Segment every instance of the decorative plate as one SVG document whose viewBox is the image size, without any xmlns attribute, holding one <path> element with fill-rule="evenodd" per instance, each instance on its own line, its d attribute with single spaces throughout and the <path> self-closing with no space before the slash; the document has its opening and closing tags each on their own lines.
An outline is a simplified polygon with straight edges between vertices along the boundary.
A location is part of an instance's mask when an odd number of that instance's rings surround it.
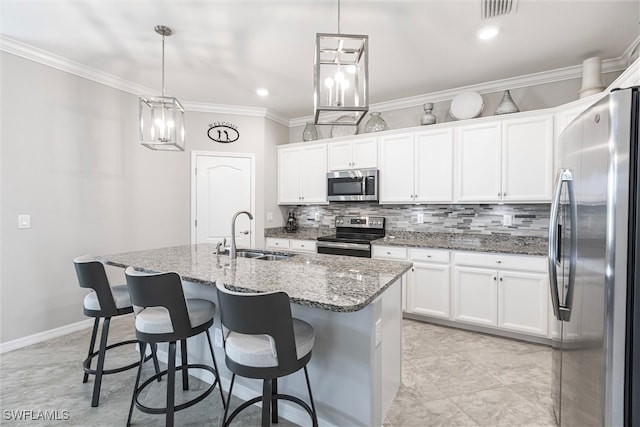
<svg viewBox="0 0 640 427">
<path fill-rule="evenodd" d="M 481 114 L 484 107 L 482 96 L 474 91 L 467 91 L 459 94 L 452 100 L 450 108 L 450 114 L 453 118 L 458 120 L 469 119 L 477 117 Z"/>
<path fill-rule="evenodd" d="M 335 137 L 348 136 L 356 135 L 358 131 L 358 126 L 354 125 L 333 125 L 331 129 L 331 137 Z M 335 121 L 340 122 L 349 122 L 353 120 L 353 116 L 349 115 L 345 115 L 340 117 Z"/>
</svg>

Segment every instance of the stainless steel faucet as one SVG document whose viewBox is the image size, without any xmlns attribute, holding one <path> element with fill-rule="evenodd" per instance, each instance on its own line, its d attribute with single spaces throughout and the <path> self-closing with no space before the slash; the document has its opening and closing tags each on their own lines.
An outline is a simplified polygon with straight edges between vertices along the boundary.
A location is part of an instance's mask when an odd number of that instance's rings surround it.
<svg viewBox="0 0 640 427">
<path fill-rule="evenodd" d="M 253 215 L 247 211 L 240 211 L 235 213 L 232 219 L 231 230 L 231 238 L 230 259 L 237 259 L 236 247 L 235 228 L 235 223 L 238 216 L 242 214 L 246 214 L 250 220 L 254 219 Z"/>
</svg>

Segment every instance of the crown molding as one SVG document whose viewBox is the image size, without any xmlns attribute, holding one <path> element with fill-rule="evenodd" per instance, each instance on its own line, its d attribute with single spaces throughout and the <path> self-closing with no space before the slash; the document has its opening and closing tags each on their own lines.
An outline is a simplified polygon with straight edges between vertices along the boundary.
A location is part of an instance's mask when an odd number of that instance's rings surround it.
<svg viewBox="0 0 640 427">
<path fill-rule="evenodd" d="M 0 34 L 0 50 L 53 68 L 135 95 L 155 93 L 158 91 L 123 79 L 62 57 L 5 36 Z M 264 108 L 194 102 L 180 100 L 183 107 L 188 111 L 228 114 L 262 117 L 266 117 L 288 126 L 288 120 L 282 116 L 269 112 Z"/>
<path fill-rule="evenodd" d="M 450 100 L 463 91 L 475 91 L 481 94 L 491 93 L 501 91 L 506 88 L 513 89 L 562 81 L 582 77 L 582 64 L 578 65 L 503 79 L 434 92 L 425 94 L 372 104 L 370 104 L 370 111 L 387 111 L 420 106 L 427 102 L 438 102 Z M 629 48 L 621 57 L 602 61 L 602 72 L 606 73 L 625 70 L 629 64 L 629 55 L 633 49 Z M 289 120 L 289 127 L 302 126 L 314 116 L 305 116 Z M 640 37 L 633 45 L 640 42 Z"/>
</svg>

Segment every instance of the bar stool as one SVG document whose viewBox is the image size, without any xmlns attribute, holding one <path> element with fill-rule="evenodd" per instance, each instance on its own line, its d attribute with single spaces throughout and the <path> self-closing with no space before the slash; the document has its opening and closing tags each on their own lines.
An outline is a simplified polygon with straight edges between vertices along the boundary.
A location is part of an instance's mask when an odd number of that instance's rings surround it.
<svg viewBox="0 0 640 427">
<path fill-rule="evenodd" d="M 174 412 L 190 407 L 206 398 L 218 384 L 223 407 L 226 408 L 226 403 L 222 392 L 220 379 L 209 331 L 214 319 L 215 306 L 212 302 L 201 299 L 185 299 L 180 276 L 174 272 L 155 274 L 150 274 L 137 271 L 129 266 L 125 271 L 130 297 L 134 307 L 136 335 L 144 350 L 147 343 L 153 345 L 162 342 L 168 342 L 168 354 L 167 369 L 154 375 L 140 385 L 142 364 L 139 368 L 130 407 L 127 426 L 131 424 L 134 405 L 143 412 L 166 415 L 166 426 L 174 426 Z M 182 382 L 183 390 L 189 390 L 188 369 L 202 369 L 212 373 L 215 379 L 209 388 L 195 398 L 179 405 L 175 405 L 175 370 L 182 371 Z M 187 338 L 206 332 L 206 335 L 214 367 L 202 364 L 189 364 L 187 358 Z M 139 402 L 140 393 L 156 379 L 167 374 L 166 406 L 158 408 L 145 406 Z M 181 365 L 176 367 L 176 341 L 180 341 L 181 357 Z"/>
<path fill-rule="evenodd" d="M 284 292 L 254 293 L 241 293 L 228 290 L 221 283 L 217 281 L 217 293 L 222 325 L 224 329 L 223 337 L 226 365 L 232 373 L 228 402 L 223 419 L 223 427 L 228 426 L 241 411 L 258 402 L 262 401 L 262 427 L 270 426 L 269 417 L 273 423 L 278 423 L 278 400 L 286 400 L 296 403 L 308 412 L 315 427 L 318 423 L 309 380 L 307 365 L 310 360 L 315 336 L 312 326 L 301 320 L 292 318 L 289 296 Z M 226 418 L 236 375 L 263 380 L 263 391 L 261 395 L 243 403 Z M 295 372 L 304 369 L 311 407 L 298 397 L 277 393 L 277 379 Z"/>
<path fill-rule="evenodd" d="M 87 357 L 83 363 L 84 374 L 83 383 L 87 383 L 89 375 L 95 375 L 95 379 L 91 407 L 98 407 L 101 385 L 103 375 L 118 373 L 131 369 L 139 365 L 140 361 L 124 366 L 111 369 L 103 369 L 107 350 L 117 347 L 130 344 L 137 344 L 138 340 L 129 340 L 107 345 L 111 317 L 133 313 L 133 307 L 130 301 L 126 285 L 110 286 L 103 264 L 90 255 L 84 255 L 73 260 L 80 288 L 86 288 L 94 290 L 85 296 L 83 303 L 84 315 L 95 318 Z M 100 319 L 103 319 L 102 332 L 98 351 L 94 351 Z M 154 348 L 152 354 L 156 371 L 159 369 Z M 91 363 L 96 356 L 98 357 L 96 369 L 91 369 Z"/>
</svg>

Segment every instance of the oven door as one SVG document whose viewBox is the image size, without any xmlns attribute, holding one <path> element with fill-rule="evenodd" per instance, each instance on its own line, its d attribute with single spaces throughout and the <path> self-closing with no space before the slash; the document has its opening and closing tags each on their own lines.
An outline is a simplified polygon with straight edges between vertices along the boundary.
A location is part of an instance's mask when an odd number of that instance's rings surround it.
<svg viewBox="0 0 640 427">
<path fill-rule="evenodd" d="M 324 254 L 341 255 L 345 256 L 364 257 L 371 258 L 371 244 L 341 242 L 319 241 L 317 243 L 317 253 Z"/>
</svg>

